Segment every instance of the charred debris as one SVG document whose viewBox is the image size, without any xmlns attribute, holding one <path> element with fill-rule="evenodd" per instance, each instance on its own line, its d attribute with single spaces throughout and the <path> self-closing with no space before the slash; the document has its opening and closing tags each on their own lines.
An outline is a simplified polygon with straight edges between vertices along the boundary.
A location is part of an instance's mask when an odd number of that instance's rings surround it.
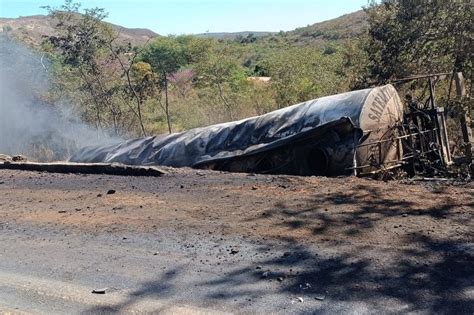
<svg viewBox="0 0 474 315">
<path fill-rule="evenodd" d="M 397 127 L 398 136 L 404 149 L 400 167 L 409 177 L 418 176 L 453 178 L 470 180 L 474 172 L 473 158 L 474 140 L 472 132 L 472 99 L 467 94 L 462 73 L 443 73 L 439 74 L 422 75 L 394 81 L 393 83 L 403 89 L 403 86 L 408 86 L 408 91 L 415 85 L 424 85 L 421 97 L 415 98 L 411 93 L 406 94 L 403 120 Z M 436 103 L 436 84 L 444 81 L 448 88 L 447 98 L 441 100 L 442 104 Z M 451 91 L 454 84 L 456 93 L 453 97 Z"/>
</svg>

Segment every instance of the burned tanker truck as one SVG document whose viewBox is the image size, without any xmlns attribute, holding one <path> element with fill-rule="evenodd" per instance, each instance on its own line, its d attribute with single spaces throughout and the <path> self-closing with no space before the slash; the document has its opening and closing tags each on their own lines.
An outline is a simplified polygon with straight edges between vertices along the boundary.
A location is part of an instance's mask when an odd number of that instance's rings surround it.
<svg viewBox="0 0 474 315">
<path fill-rule="evenodd" d="M 366 175 L 402 166 L 416 158 L 424 157 L 437 159 L 441 163 L 450 164 L 450 157 L 443 115 L 434 107 L 419 114 L 408 115 L 396 90 L 391 84 L 384 86 L 324 97 L 277 110 L 263 115 L 242 120 L 214 125 L 173 134 L 154 136 L 130 140 L 115 145 L 83 148 L 70 158 L 71 162 L 104 163 L 121 163 L 131 165 L 156 165 L 176 167 L 189 167 L 224 171 L 275 174 L 336 176 L 341 175 Z"/>
</svg>

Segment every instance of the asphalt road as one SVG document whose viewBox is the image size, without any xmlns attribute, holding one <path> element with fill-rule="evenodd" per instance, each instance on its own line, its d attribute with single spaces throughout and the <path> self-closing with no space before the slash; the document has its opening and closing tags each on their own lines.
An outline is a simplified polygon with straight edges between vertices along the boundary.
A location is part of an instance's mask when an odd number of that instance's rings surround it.
<svg viewBox="0 0 474 315">
<path fill-rule="evenodd" d="M 387 183 L 354 178 L 307 178 L 237 174 L 182 170 L 157 178 L 146 178 L 92 175 L 54 174 L 14 171 L 0 171 L 0 311 L 7 313 L 59 313 L 158 312 L 171 314 L 252 313 L 344 314 L 417 313 L 474 314 L 473 185 Z"/>
</svg>

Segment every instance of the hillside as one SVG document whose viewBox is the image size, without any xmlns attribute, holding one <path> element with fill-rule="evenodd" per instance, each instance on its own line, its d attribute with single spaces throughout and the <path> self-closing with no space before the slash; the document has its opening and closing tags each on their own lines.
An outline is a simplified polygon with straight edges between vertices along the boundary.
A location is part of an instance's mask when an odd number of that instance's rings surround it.
<svg viewBox="0 0 474 315">
<path fill-rule="evenodd" d="M 243 44 L 249 44 L 256 43 L 264 46 L 277 47 L 282 44 L 299 45 L 313 45 L 320 46 L 330 42 L 337 42 L 358 37 L 365 32 L 367 25 L 367 14 L 362 10 L 347 14 L 337 18 L 298 28 L 294 30 L 285 32 L 255 32 L 249 31 L 224 33 L 222 32 L 195 34 L 199 37 L 214 38 L 220 40 L 232 41 Z"/>
<path fill-rule="evenodd" d="M 213 32 L 196 34 L 195 36 L 205 38 L 213 38 L 218 39 L 233 40 L 237 38 L 244 38 L 249 36 L 253 36 L 257 38 L 274 34 L 277 34 L 274 32 L 265 32 L 243 31 L 241 32 Z"/>
<path fill-rule="evenodd" d="M 54 34 L 54 25 L 50 17 L 42 15 L 36 15 L 34 16 L 30 16 L 15 18 L 0 18 L 0 32 L 10 32 L 15 37 L 22 41 L 33 45 L 41 42 L 43 37 Z M 152 38 L 153 38 L 159 35 L 148 29 L 140 28 L 128 28 L 113 24 L 108 23 L 119 35 L 118 40 L 125 42 L 129 42 L 135 45 L 143 44 Z"/>
<path fill-rule="evenodd" d="M 308 44 L 319 43 L 327 41 L 338 41 L 357 37 L 364 33 L 367 26 L 367 14 L 362 10 L 341 16 L 337 18 L 317 23 L 304 27 L 298 28 L 292 31 L 281 33 L 288 41 L 303 44 Z"/>
<path fill-rule="evenodd" d="M 337 41 L 356 37 L 362 34 L 367 24 L 367 17 L 363 10 L 344 15 L 340 17 L 304 27 L 298 28 L 292 31 L 275 33 L 269 32 L 246 31 L 238 32 L 220 32 L 196 34 L 197 37 L 214 38 L 220 40 L 228 40 L 246 44 L 250 44 L 256 41 L 261 42 L 271 41 L 277 38 L 291 44 L 304 45 L 316 45 L 323 44 L 329 41 Z M 43 37 L 54 34 L 54 30 L 52 22 L 48 16 L 40 15 L 15 18 L 0 18 L 0 32 L 8 30 L 16 37 L 22 41 L 32 44 L 36 44 L 40 43 Z M 129 28 L 109 23 L 112 28 L 119 33 L 119 40 L 137 45 L 144 44 L 149 40 L 159 35 L 151 30 L 143 28 Z"/>
</svg>

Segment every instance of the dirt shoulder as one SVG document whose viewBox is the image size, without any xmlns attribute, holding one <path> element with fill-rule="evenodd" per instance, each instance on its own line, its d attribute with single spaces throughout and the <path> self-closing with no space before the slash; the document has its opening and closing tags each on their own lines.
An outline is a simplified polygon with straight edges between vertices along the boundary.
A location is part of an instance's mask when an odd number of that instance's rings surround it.
<svg viewBox="0 0 474 315">
<path fill-rule="evenodd" d="M 410 184 L 397 182 L 384 182 L 351 177 L 337 178 L 250 175 L 188 170 L 177 170 L 158 178 L 149 178 L 91 175 L 55 174 L 15 171 L 0 171 L 0 224 L 3 237 L 18 234 L 20 229 L 40 234 L 64 231 L 76 238 L 91 237 L 97 242 L 105 236 L 150 238 L 167 235 L 177 243 L 172 255 L 194 255 L 189 272 L 223 267 L 220 280 L 204 281 L 212 292 L 212 286 L 223 293 L 209 296 L 213 303 L 191 302 L 195 306 L 234 311 L 235 303 L 247 302 L 242 310 L 251 312 L 291 310 L 304 313 L 318 310 L 322 312 L 344 312 L 349 305 L 359 305 L 359 309 L 372 312 L 376 310 L 473 313 L 474 307 L 474 270 L 472 266 L 474 251 L 474 184 L 452 185 L 441 183 Z M 213 250 L 220 245 L 226 255 L 223 261 Z M 258 290 L 245 290 L 253 285 L 258 286 Z M 34 232 L 39 228 L 50 232 Z M 298 302 L 301 295 L 306 302 Z"/>
</svg>

